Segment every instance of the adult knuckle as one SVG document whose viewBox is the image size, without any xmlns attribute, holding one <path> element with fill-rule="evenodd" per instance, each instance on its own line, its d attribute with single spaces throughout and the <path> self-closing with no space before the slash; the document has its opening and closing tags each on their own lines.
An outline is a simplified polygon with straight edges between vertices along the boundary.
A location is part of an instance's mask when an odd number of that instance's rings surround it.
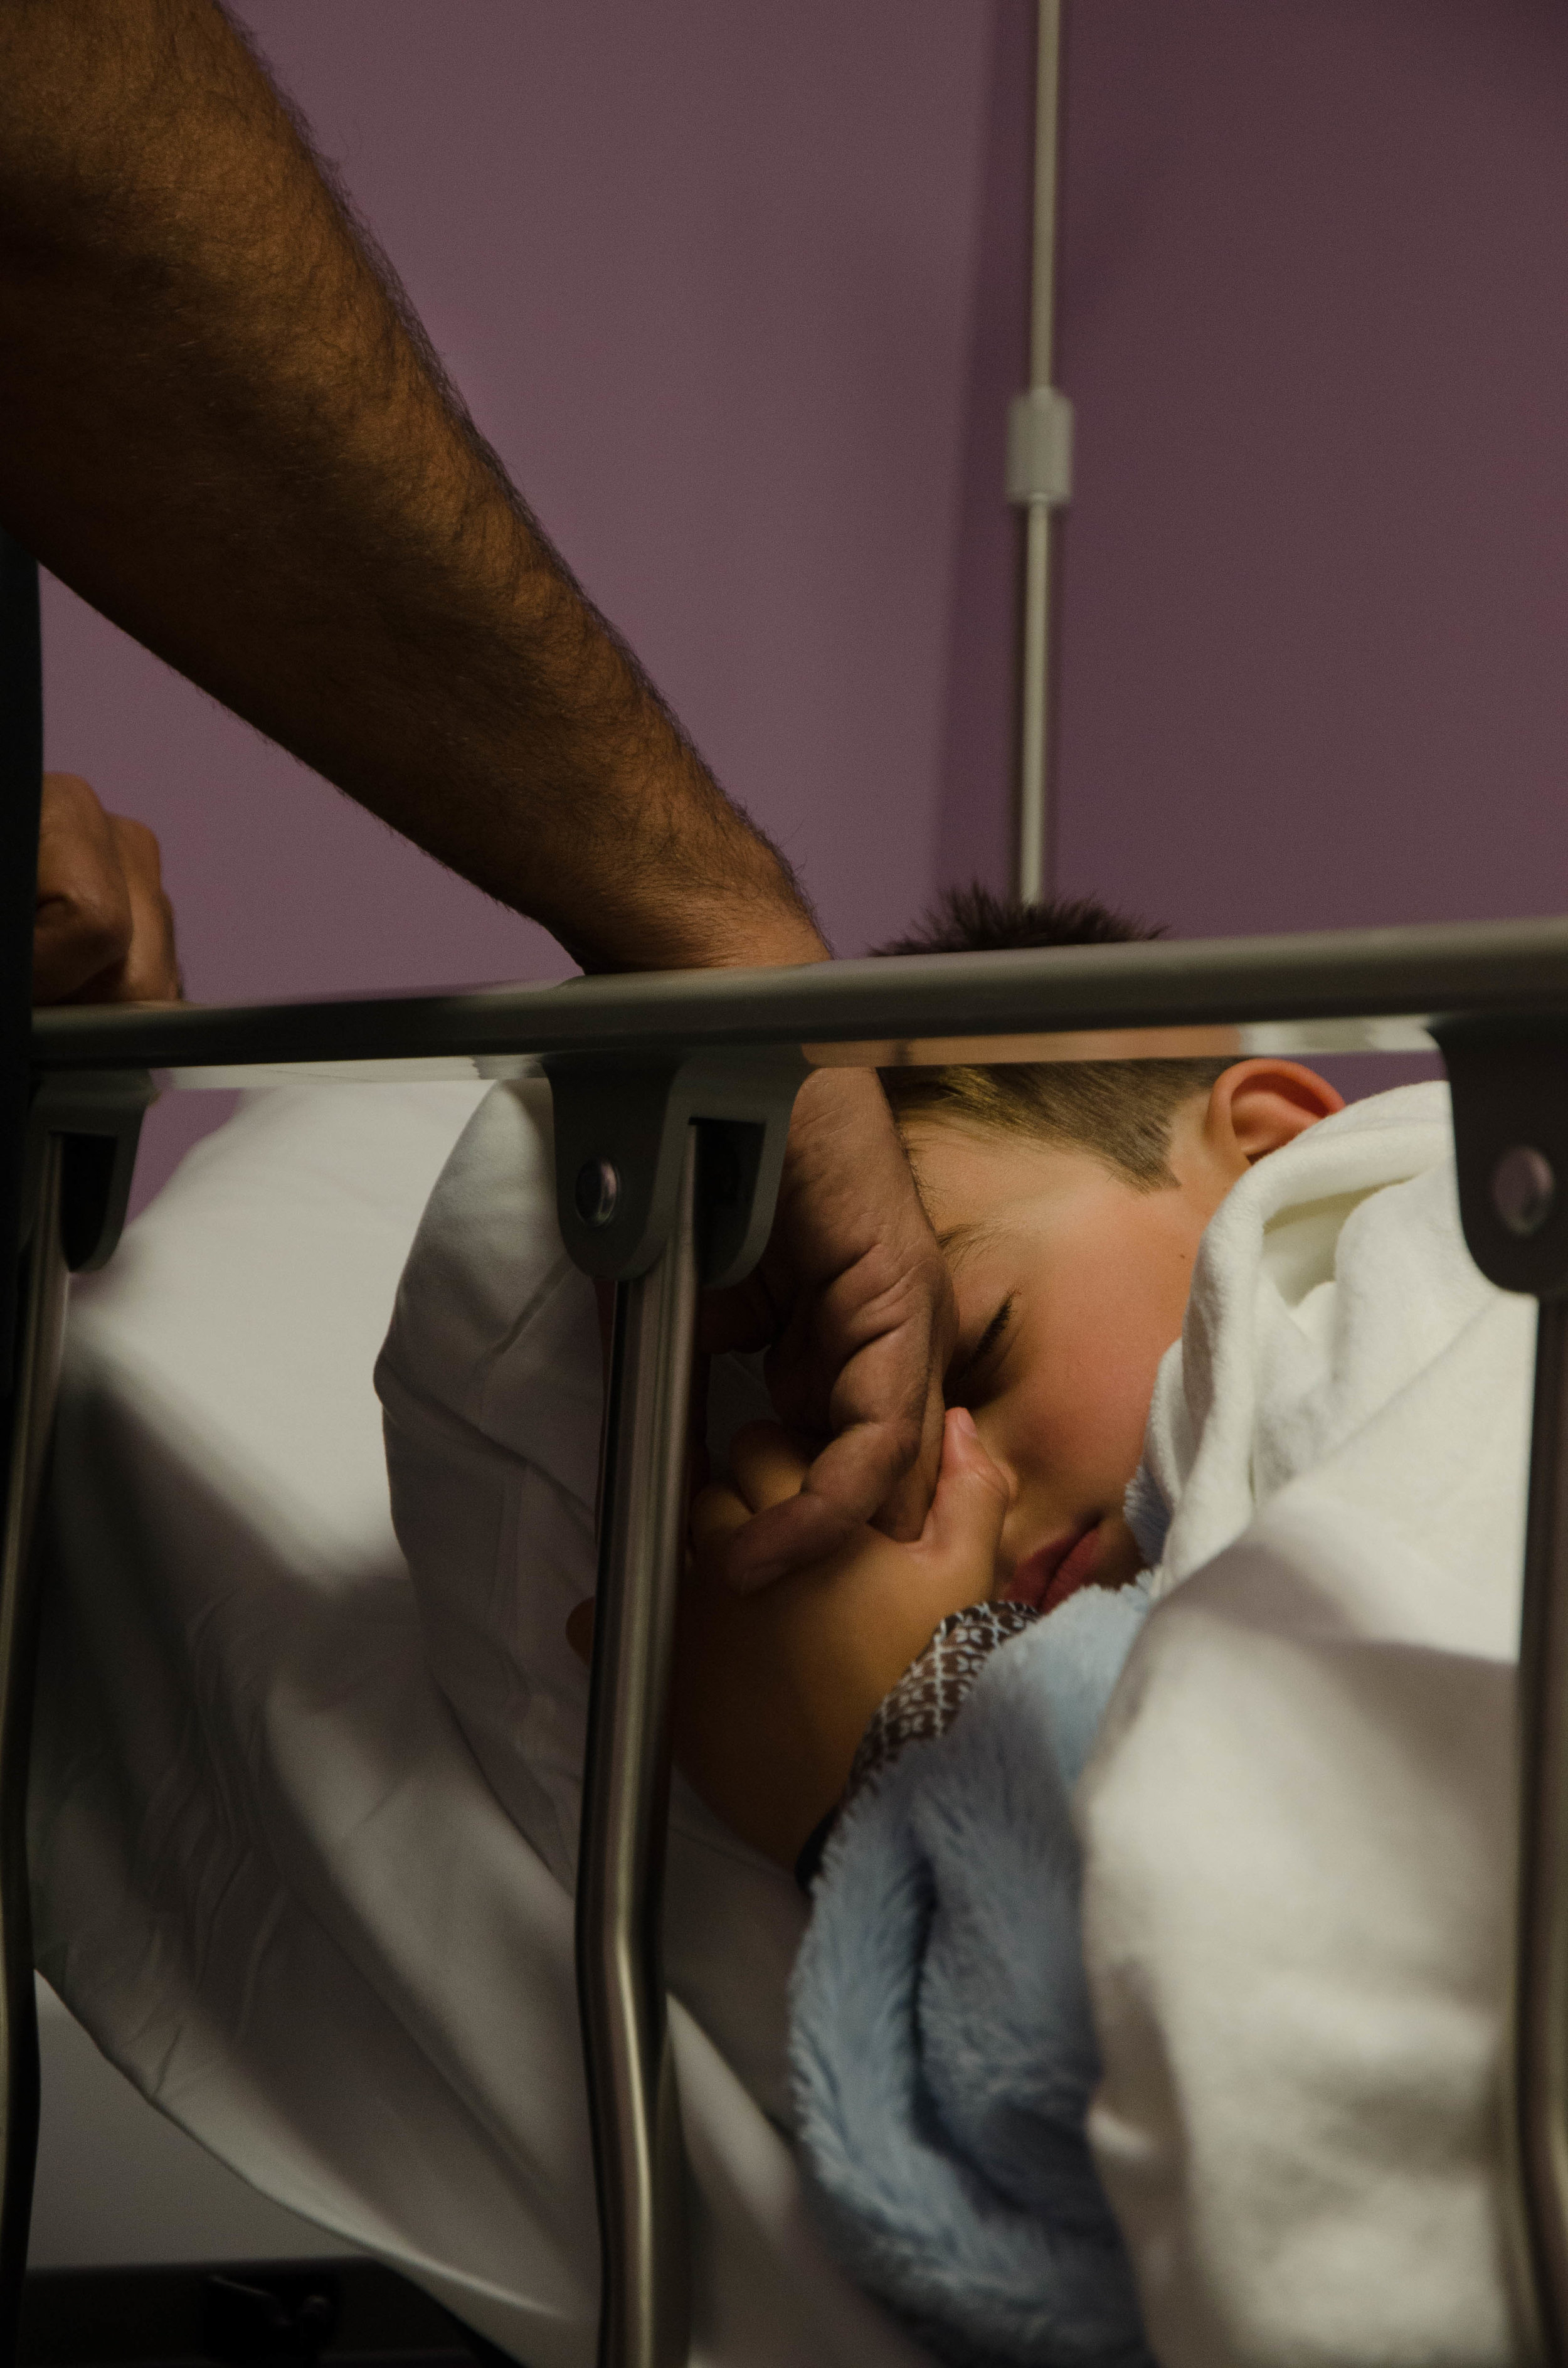
<svg viewBox="0 0 1568 2368">
<path fill-rule="evenodd" d="M 116 900 L 103 894 L 85 889 L 57 899 L 50 926 L 58 939 L 68 944 L 75 960 L 97 970 L 122 958 L 131 939 L 130 915 Z"/>
<path fill-rule="evenodd" d="M 133 817 L 117 815 L 113 818 L 123 858 L 154 882 L 161 876 L 161 847 L 155 833 L 144 823 Z"/>
<path fill-rule="evenodd" d="M 922 1304 L 925 1296 L 919 1276 L 881 1244 L 870 1247 L 837 1277 L 824 1295 L 824 1308 L 830 1320 L 861 1338 L 869 1338 L 903 1326 Z"/>
</svg>

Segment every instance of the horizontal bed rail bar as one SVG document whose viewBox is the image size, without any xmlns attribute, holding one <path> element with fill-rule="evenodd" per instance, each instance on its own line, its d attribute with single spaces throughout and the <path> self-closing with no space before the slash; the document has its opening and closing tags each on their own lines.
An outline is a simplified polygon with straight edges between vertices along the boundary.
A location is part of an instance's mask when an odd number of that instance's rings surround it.
<svg viewBox="0 0 1568 2368">
<path fill-rule="evenodd" d="M 718 970 L 584 978 L 429 996 L 363 996 L 308 1003 L 58 1008 L 35 1014 L 32 1057 L 39 1068 L 201 1068 L 639 1050 L 795 1043 L 815 1060 L 889 1062 L 959 1057 L 954 1040 L 1160 1030 L 1162 1053 L 1178 1050 L 1170 1031 L 1189 1029 L 1228 1038 L 1178 1047 L 1198 1052 L 1394 1050 L 1423 1045 L 1428 1019 L 1447 1015 L 1568 1014 L 1568 920 L 1544 919 L 1249 938 L 849 961 L 768 970 Z M 1257 1042 L 1228 1031 L 1311 1022 L 1313 1033 Z M 1063 1057 L 1043 1047 L 1009 1057 Z"/>
<path fill-rule="evenodd" d="M 1224 1025 L 1005 1031 L 997 1034 L 805 1041 L 796 1047 L 805 1068 L 928 1066 L 965 1064 L 1069 1063 L 1190 1058 L 1307 1057 L 1361 1053 L 1434 1053 L 1436 1017 L 1400 1016 L 1267 1020 Z M 333 1085 L 489 1080 L 542 1075 L 551 1056 L 528 1051 L 406 1055 L 392 1053 L 363 1059 L 214 1063 L 159 1070 L 164 1085 L 178 1091 L 234 1089 L 287 1082 Z M 662 1055 L 676 1048 L 662 1038 L 637 1039 L 630 1057 Z M 728 1053 L 767 1050 L 776 1057 L 784 1047 L 751 1043 L 724 1049 Z M 628 1057 L 625 1038 L 610 1040 L 617 1057 Z M 585 1049 L 597 1053 L 604 1048 L 597 1038 Z"/>
</svg>

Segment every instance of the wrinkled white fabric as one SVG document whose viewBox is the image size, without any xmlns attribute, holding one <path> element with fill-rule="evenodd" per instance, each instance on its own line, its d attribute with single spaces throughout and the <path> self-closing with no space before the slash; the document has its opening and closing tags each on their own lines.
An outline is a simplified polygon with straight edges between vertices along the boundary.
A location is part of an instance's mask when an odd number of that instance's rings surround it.
<svg viewBox="0 0 1568 2368">
<path fill-rule="evenodd" d="M 574 1882 L 587 1700 L 587 1672 L 566 1642 L 566 1617 L 595 1588 L 594 1512 L 602 1394 L 602 1357 L 592 1283 L 568 1259 L 556 1222 L 550 1087 L 542 1081 L 496 1086 L 463 1131 L 420 1221 L 375 1379 L 382 1401 L 392 1514 L 419 1609 L 429 1666 L 497 1797 L 560 1883 Z M 805 1917 L 805 1901 L 789 1875 L 739 1841 L 677 1777 L 673 1791 L 666 1876 L 666 1975 L 761 2104 L 782 2123 L 788 2113 L 785 1991 Z M 770 1408 L 759 1385 L 728 1359 L 719 1360 L 711 1395 L 731 1408 L 729 1424 Z"/>
<path fill-rule="evenodd" d="M 1085 1847 L 1085 1947 L 1106 2073 L 1090 2123 L 1097 2164 L 1133 2254 L 1150 2339 L 1165 2367 L 1477 2368 L 1513 2358 L 1498 2186 L 1500 2062 L 1512 1896 L 1513 1709 L 1535 1304 L 1494 1290 L 1470 1262 L 1459 1226 L 1446 1088 L 1432 1085 L 1358 1103 L 1257 1165 L 1221 1206 L 1201 1246 L 1184 1336 L 1162 1365 L 1149 1426 L 1145 1467 L 1173 1514 L 1153 1588 L 1157 1603 L 1121 1679 L 1077 1802 Z"/>
<path fill-rule="evenodd" d="M 39 1963 L 82 2022 L 147 2097 L 265 2193 L 409 2272 L 528 2368 L 588 2368 L 596 2354 L 598 2243 L 581 2078 L 568 1892 L 509 1816 L 432 1675 L 413 1590 L 392 1530 L 372 1367 L 420 1211 L 482 1088 L 386 1086 L 266 1093 L 190 1156 L 73 1314 L 50 1516 L 51 1566 L 28 1813 Z M 807 2222 L 790 2155 L 710 2036 L 676 1999 L 671 2017 L 691 2177 L 697 2368 L 916 2368 L 921 2355 L 830 2265 Z M 591 1309 L 585 1340 L 557 1338 L 510 1406 L 520 1438 L 558 1438 L 590 1473 L 597 1426 Z M 741 2055 L 765 2065 L 782 2016 L 769 1955 L 743 1933 L 715 1975 Z M 592 1567 L 579 1513 L 534 1492 L 546 1554 L 562 1538 Z M 474 1234 L 469 1288 L 483 1295 L 493 1235 Z M 462 1544 L 460 1485 L 441 1499 Z"/>
</svg>

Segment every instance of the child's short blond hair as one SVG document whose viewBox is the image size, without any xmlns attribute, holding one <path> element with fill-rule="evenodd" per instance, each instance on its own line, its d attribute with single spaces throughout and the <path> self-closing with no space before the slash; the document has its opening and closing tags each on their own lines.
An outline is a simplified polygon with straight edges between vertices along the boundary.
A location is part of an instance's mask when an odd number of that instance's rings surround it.
<svg viewBox="0 0 1568 2368">
<path fill-rule="evenodd" d="M 901 1126 L 919 1118 L 1067 1144 L 1092 1152 L 1139 1190 L 1153 1190 L 1176 1183 L 1169 1163 L 1170 1127 L 1177 1109 L 1210 1087 L 1230 1063 L 1211 1058 L 898 1068 L 881 1073 L 885 1091 Z M 978 884 L 949 893 L 911 934 L 874 951 L 885 956 L 1149 940 L 1164 934 L 1163 928 L 1119 915 L 1093 899 L 1033 903 L 1000 898 Z"/>
</svg>

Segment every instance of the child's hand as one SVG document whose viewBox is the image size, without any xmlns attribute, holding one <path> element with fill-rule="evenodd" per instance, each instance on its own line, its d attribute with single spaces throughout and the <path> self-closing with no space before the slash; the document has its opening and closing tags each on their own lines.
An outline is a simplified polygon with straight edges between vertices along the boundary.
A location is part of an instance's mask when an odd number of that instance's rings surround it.
<svg viewBox="0 0 1568 2368">
<path fill-rule="evenodd" d="M 864 1568 L 869 1560 L 882 1565 L 914 1593 L 945 1596 L 959 1588 L 946 1610 L 961 1609 L 993 1592 L 994 1557 L 1009 1499 L 1006 1482 L 983 1448 L 970 1413 L 959 1407 L 947 1414 L 938 1488 L 920 1536 L 914 1543 L 897 1544 L 866 1526 L 843 1548 L 808 1568 L 816 1576 L 846 1567 Z M 715 1484 L 701 1490 L 693 1507 L 691 1532 L 694 1553 L 719 1577 L 728 1539 L 756 1514 L 799 1492 L 812 1460 L 811 1450 L 779 1425 L 756 1421 L 738 1431 L 731 1446 L 732 1484 Z M 886 1558 L 874 1554 L 879 1541 L 891 1548 Z M 927 1636 L 947 1612 L 935 1616 Z"/>
<path fill-rule="evenodd" d="M 841 1791 L 869 1716 L 947 1615 L 993 1593 L 995 1552 L 1008 1504 L 1007 1485 L 983 1452 L 968 1412 L 954 1408 L 947 1416 L 938 1489 L 919 1540 L 903 1545 L 866 1526 L 832 1554 L 750 1596 L 739 1596 L 721 1574 L 727 1542 L 753 1515 L 799 1489 L 810 1455 L 776 1425 L 755 1425 L 739 1434 L 731 1451 L 735 1484 L 704 1489 L 693 1508 L 693 1565 L 683 1594 L 674 1695 L 676 1754 L 690 1782 L 743 1837 L 788 1866 Z"/>
</svg>

